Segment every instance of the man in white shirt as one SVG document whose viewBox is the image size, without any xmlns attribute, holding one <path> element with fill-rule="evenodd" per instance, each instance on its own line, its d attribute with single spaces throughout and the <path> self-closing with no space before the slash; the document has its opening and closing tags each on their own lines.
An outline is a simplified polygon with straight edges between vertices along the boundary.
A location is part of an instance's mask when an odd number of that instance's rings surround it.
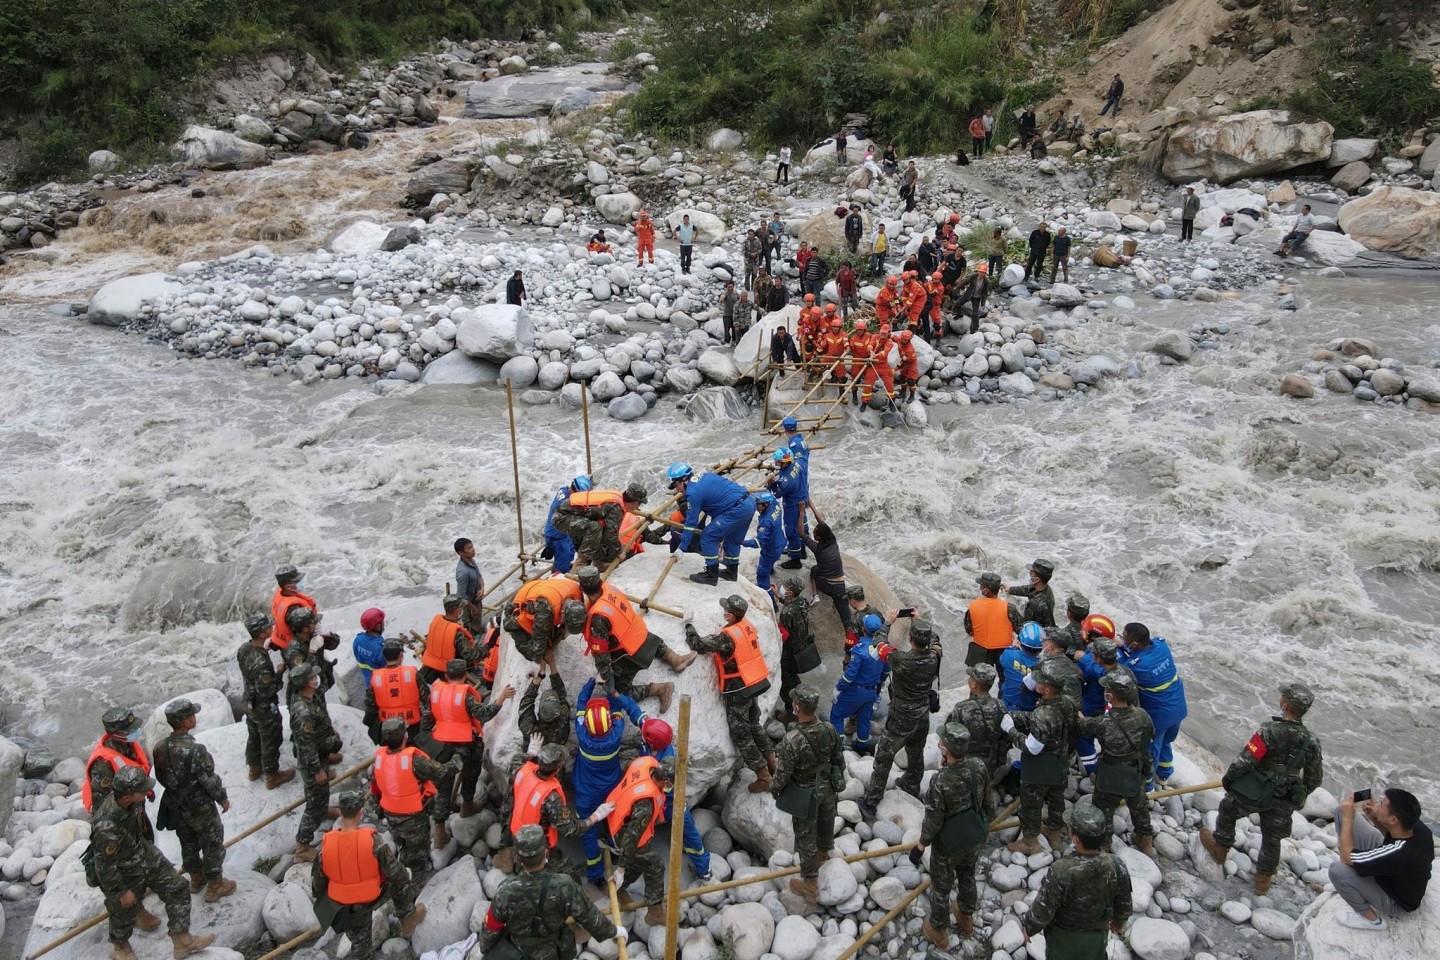
<svg viewBox="0 0 1440 960">
<path fill-rule="evenodd" d="M 1282 239 L 1280 246 L 1276 253 L 1281 256 L 1289 256 L 1302 245 L 1315 226 L 1314 219 L 1311 215 L 1311 206 L 1307 204 L 1302 207 L 1302 212 L 1297 218 L 1292 230 Z"/>
<path fill-rule="evenodd" d="M 779 151 L 779 159 L 775 181 L 777 183 L 781 183 L 783 178 L 783 183 L 788 184 L 788 173 L 790 165 L 792 153 L 791 148 L 787 145 L 782 145 Z"/>
</svg>

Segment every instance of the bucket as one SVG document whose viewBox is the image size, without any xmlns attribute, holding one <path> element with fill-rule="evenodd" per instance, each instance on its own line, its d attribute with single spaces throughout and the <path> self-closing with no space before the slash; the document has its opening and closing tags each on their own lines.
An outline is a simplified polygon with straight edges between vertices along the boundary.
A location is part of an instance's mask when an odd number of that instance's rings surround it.
<svg viewBox="0 0 1440 960">
<path fill-rule="evenodd" d="M 1132 257 L 1136 254 L 1138 247 L 1138 241 L 1133 239 L 1127 239 L 1123 241 L 1123 252 L 1125 256 Z"/>
</svg>

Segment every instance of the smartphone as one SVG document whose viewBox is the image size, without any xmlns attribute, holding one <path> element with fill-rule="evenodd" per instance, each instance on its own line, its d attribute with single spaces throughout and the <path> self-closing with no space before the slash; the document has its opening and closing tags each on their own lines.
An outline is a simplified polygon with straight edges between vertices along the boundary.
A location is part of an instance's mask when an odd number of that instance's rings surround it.
<svg viewBox="0 0 1440 960">
<path fill-rule="evenodd" d="M 1372 791 L 1368 789 L 1355 791 L 1353 797 L 1354 802 L 1358 803 L 1371 800 L 1372 795 Z"/>
<path fill-rule="evenodd" d="M 914 618 L 916 612 L 916 608 L 900 608 L 897 613 L 897 618 Z"/>
</svg>

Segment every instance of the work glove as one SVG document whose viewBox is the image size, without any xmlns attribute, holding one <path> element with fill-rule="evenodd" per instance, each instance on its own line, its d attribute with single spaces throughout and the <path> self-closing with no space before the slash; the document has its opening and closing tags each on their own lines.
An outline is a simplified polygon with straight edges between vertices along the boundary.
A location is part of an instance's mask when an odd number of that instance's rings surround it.
<svg viewBox="0 0 1440 960">
<path fill-rule="evenodd" d="M 1025 740 L 1025 746 L 1028 752 L 1032 755 L 1037 755 L 1044 751 L 1045 744 L 1037 739 L 1033 734 L 1028 734 Z"/>
<path fill-rule="evenodd" d="M 309 643 L 308 649 L 310 653 L 318 653 L 324 646 L 324 636 L 315 636 Z"/>
<path fill-rule="evenodd" d="M 615 804 L 607 801 L 599 805 L 596 809 L 594 813 L 598 820 L 602 820 L 610 815 L 615 810 Z M 617 886 L 620 885 L 619 877 L 622 871 L 616 870 L 617 882 Z"/>
<path fill-rule="evenodd" d="M 1012 733 L 1016 727 L 1013 719 L 1009 714 L 1005 714 L 1002 719 L 1000 726 L 1003 732 L 1007 734 Z"/>
<path fill-rule="evenodd" d="M 528 746 L 528 756 L 537 756 L 544 744 L 543 734 L 539 733 L 534 733 L 530 738 Z"/>
<path fill-rule="evenodd" d="M 616 890 L 618 891 L 624 888 L 624 869 L 618 867 L 613 871 L 612 878 Z"/>
</svg>

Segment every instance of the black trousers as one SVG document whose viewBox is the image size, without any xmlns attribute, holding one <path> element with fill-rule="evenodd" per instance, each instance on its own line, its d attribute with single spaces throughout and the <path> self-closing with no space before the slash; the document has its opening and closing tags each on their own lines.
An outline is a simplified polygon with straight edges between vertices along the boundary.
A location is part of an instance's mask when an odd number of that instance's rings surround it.
<svg viewBox="0 0 1440 960">
<path fill-rule="evenodd" d="M 690 273 L 693 251 L 693 245 L 680 245 L 679 249 L 681 269 L 683 273 Z"/>
<path fill-rule="evenodd" d="M 1194 219 L 1182 219 L 1181 224 L 1181 232 L 1180 239 L 1184 241 L 1193 239 L 1194 223 Z"/>
</svg>

